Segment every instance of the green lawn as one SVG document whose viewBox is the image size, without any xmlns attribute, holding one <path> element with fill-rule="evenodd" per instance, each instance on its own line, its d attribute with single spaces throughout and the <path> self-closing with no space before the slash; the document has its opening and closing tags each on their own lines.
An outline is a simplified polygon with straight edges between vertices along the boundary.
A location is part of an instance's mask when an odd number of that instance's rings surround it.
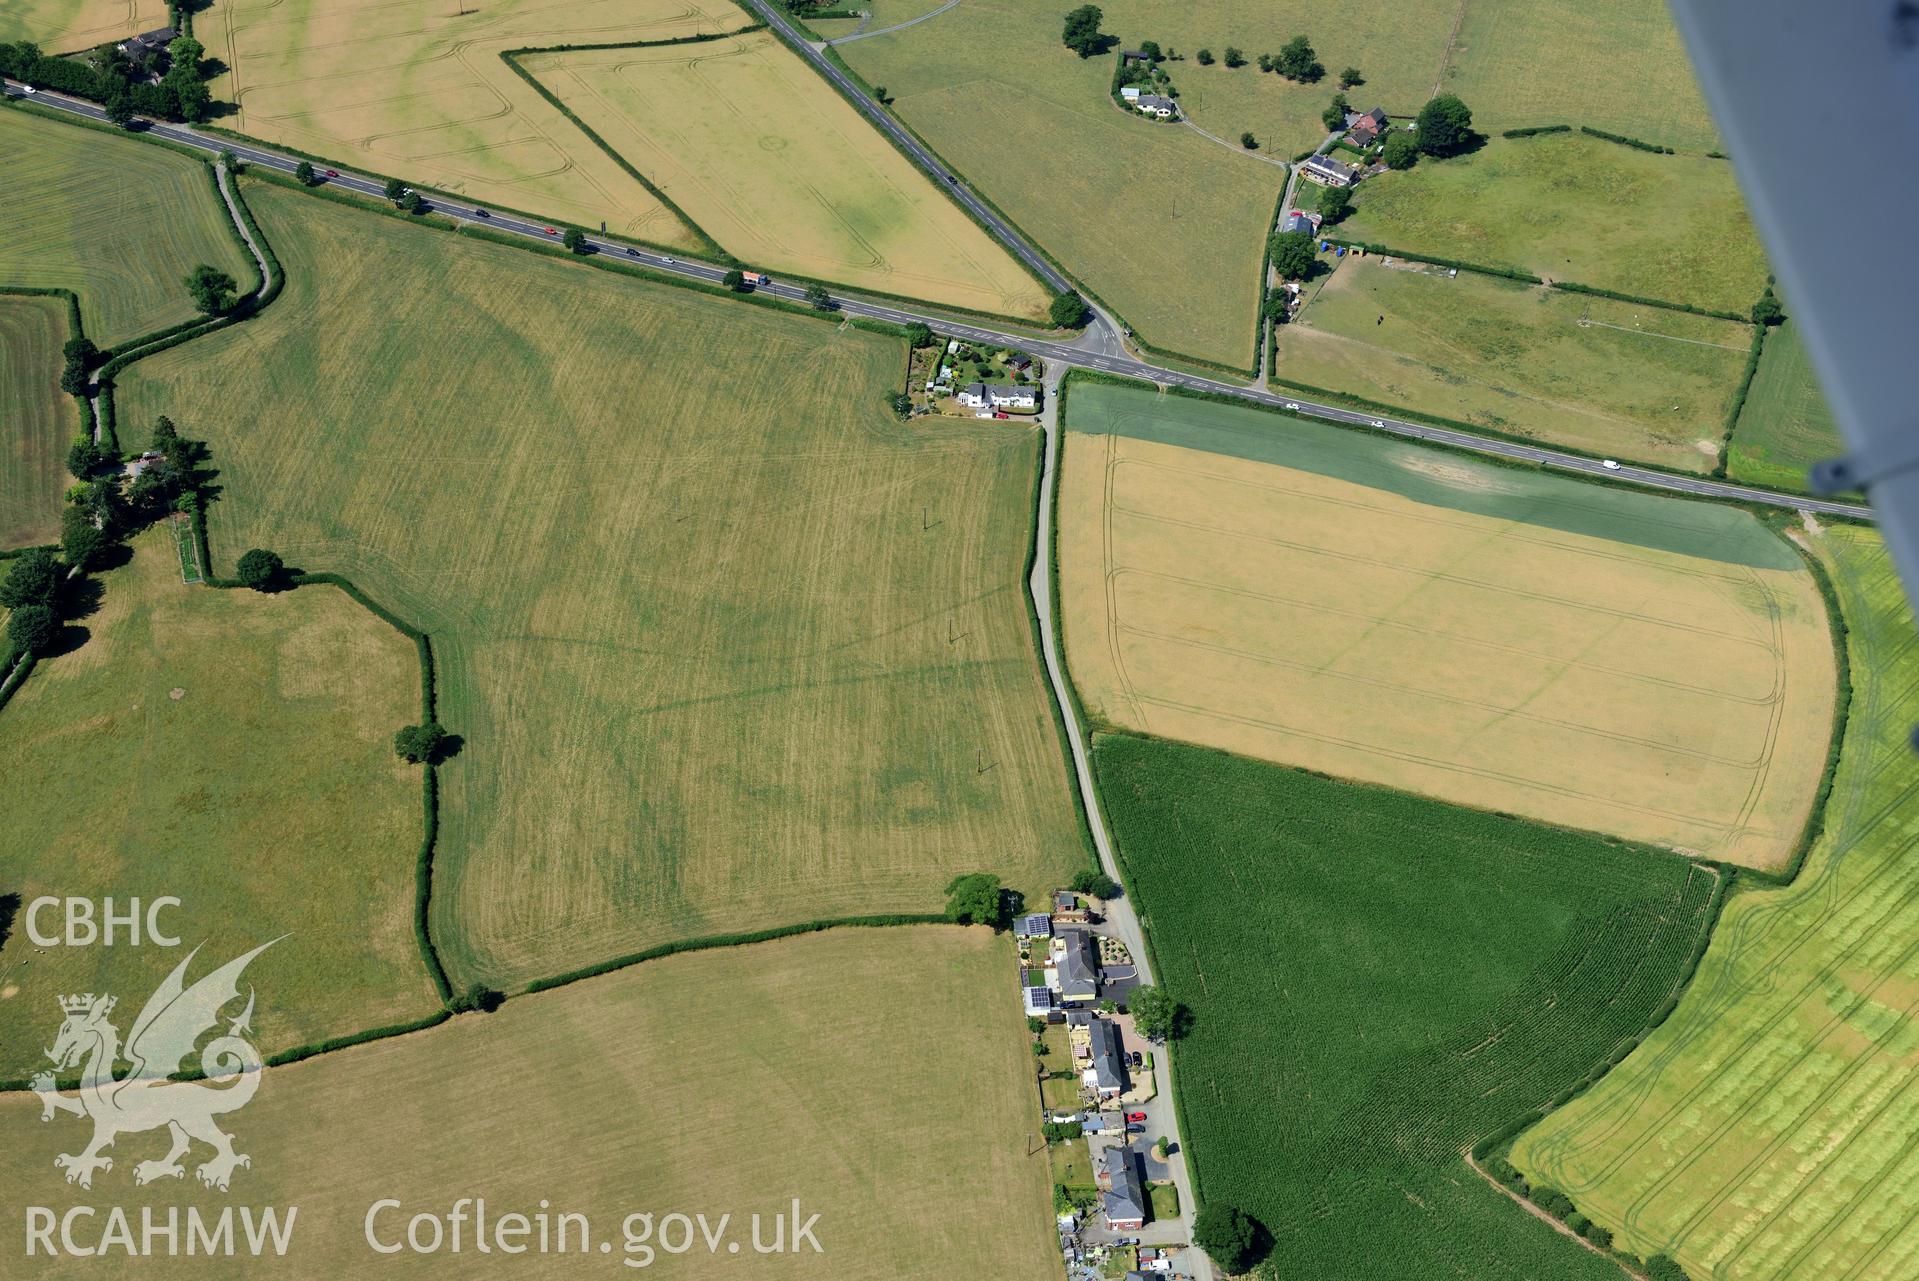
<svg viewBox="0 0 1919 1281">
<path fill-rule="evenodd" d="M 1919 824 L 1909 732 L 1919 720 L 1919 635 L 1886 548 L 1875 531 L 1835 525 L 1813 540 L 1835 583 L 1848 631 L 1853 701 L 1822 837 L 1789 888 L 1754 886 L 1734 895 L 1691 988 L 1671 1018 L 1599 1086 L 1520 1137 L 1513 1159 L 1530 1178 L 1558 1187 L 1635 1252 L 1669 1251 L 1698 1276 L 1728 1281 L 1900 1281 L 1913 1275 L 1919 1240 L 1910 1191 L 1919 1173 L 1919 1096 L 1912 1088 L 1916 1035 L 1915 939 L 1919 937 L 1919 866 L 1913 846 Z"/>
<path fill-rule="evenodd" d="M 1275 1274 L 1333 1281 L 1449 1277 L 1489 1281 L 1616 1281 L 1615 1266 L 1572 1245 L 1472 1174 L 1461 1158 L 1467 1145 L 1551 1100 L 1635 1036 L 1687 977 L 1687 958 L 1706 927 L 1715 874 L 1671 855 L 1157 740 L 1102 735 L 1094 748 L 1099 786 L 1120 847 L 1129 890 L 1148 919 L 1161 982 L 1193 1011 L 1193 1032 L 1179 1044 L 1177 1079 L 1190 1153 L 1207 1203 L 1240 1205 L 1273 1232 Z"/>
<path fill-rule="evenodd" d="M 1805 489 L 1807 469 L 1814 463 L 1844 453 L 1836 425 L 1795 326 L 1789 321 L 1769 332 L 1758 370 L 1733 435 L 1728 455 L 1728 470 L 1732 478 L 1797 490 Z"/>
<path fill-rule="evenodd" d="M 1352 214 L 1337 229 L 1342 237 L 1476 263 L 1521 269 L 1549 280 L 1572 281 L 1644 297 L 1745 314 L 1765 286 L 1768 268 L 1728 162 L 1703 157 L 1655 155 L 1576 133 L 1507 140 L 1494 137 L 1477 153 L 1370 178 L 1356 188 Z"/>
<path fill-rule="evenodd" d="M 1607 0 L 1602 5 L 1580 0 L 1465 0 L 1458 12 L 1459 26 L 1443 77 L 1443 88 L 1460 95 L 1475 112 L 1475 124 L 1484 131 L 1557 123 L 1582 124 L 1676 148 L 1703 151 L 1719 146 L 1717 131 L 1701 97 L 1688 57 L 1663 0 Z"/>
<path fill-rule="evenodd" d="M 58 390 L 62 345 L 68 337 L 67 306 L 59 299 L 0 295 L 0 549 L 54 541 L 58 536 L 60 498 L 69 480 L 64 465 L 66 450 L 78 430 L 80 417 L 72 398 Z"/>
<path fill-rule="evenodd" d="M 205 943 L 194 976 L 276 936 L 287 935 L 248 970 L 261 996 L 254 1024 L 265 1052 L 423 1016 L 439 1008 L 413 930 L 415 871 L 422 836 L 421 775 L 393 756 L 392 733 L 419 715 L 419 666 L 413 643 L 334 588 L 316 586 L 272 595 L 182 586 L 172 531 L 158 528 L 137 539 L 130 563 L 100 575 L 101 606 L 78 624 L 89 634 L 80 648 L 42 662 L 0 715 L 0 800 L 8 841 L 0 892 L 116 899 L 178 897 L 182 904 L 161 917 L 184 947 L 35 948 L 20 921 L 0 958 L 0 1080 L 37 1071 L 58 1019 L 55 995 L 113 991 L 127 1020 L 188 949 Z"/>
<path fill-rule="evenodd" d="M 0 111 L 0 173 L 7 174 L 7 230 L 0 238 L 0 284 L 67 287 L 79 294 L 89 336 L 104 348 L 196 315 L 182 280 L 196 264 L 205 262 L 225 270 L 246 288 L 255 278 L 255 268 L 238 247 L 206 166 L 162 148 L 13 111 Z"/>
<path fill-rule="evenodd" d="M 1032 896 L 1063 880 L 1085 857 L 1023 593 L 1038 448 L 1031 429 L 971 420 L 903 427 L 887 405 L 905 373 L 901 341 L 662 286 L 343 208 L 282 187 L 249 184 L 249 199 L 289 274 L 286 292 L 257 319 L 141 362 L 120 380 L 123 420 L 167 412 L 210 439 L 225 495 L 209 514 L 216 570 L 258 544 L 308 568 L 344 571 L 376 599 L 434 635 L 443 720 L 467 745 L 445 771 L 432 918 L 455 981 L 508 986 L 671 941 L 853 914 L 938 910 L 954 874 L 989 868 Z"/>
<path fill-rule="evenodd" d="M 1714 466 L 1737 383 L 1749 353 L 1751 326 L 1473 275 L 1403 263 L 1390 267 L 1370 256 L 1339 260 L 1331 280 L 1307 287 L 1310 300 L 1292 323 L 1276 328 L 1273 377 L 1517 435 L 1687 471 L 1704 472 Z"/>
</svg>

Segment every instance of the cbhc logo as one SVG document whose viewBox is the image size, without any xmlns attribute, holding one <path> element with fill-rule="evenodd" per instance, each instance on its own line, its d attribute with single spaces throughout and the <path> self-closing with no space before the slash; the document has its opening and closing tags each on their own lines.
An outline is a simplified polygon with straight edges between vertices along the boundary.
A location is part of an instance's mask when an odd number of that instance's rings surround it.
<svg viewBox="0 0 1919 1281">
<path fill-rule="evenodd" d="M 164 896 L 148 901 L 143 914 L 141 899 L 131 899 L 123 912 L 116 912 L 115 900 L 109 897 L 100 901 L 97 921 L 95 901 L 85 898 L 42 896 L 30 902 L 26 914 L 26 934 L 34 944 L 40 947 L 114 945 L 120 940 L 131 946 L 141 946 L 143 923 L 146 941 L 162 947 L 179 946 L 180 938 L 164 933 L 159 920 L 161 909 L 180 907 L 179 898 Z M 55 920 L 64 925 L 64 934 L 43 935 L 39 922 L 43 909 L 58 909 Z M 124 939 L 115 937 L 118 930 Z"/>
</svg>

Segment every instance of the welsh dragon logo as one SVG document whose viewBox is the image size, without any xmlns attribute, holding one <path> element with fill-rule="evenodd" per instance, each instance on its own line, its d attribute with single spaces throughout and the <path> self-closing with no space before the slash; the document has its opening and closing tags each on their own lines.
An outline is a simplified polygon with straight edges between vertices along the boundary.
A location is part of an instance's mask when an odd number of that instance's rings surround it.
<svg viewBox="0 0 1919 1281">
<path fill-rule="evenodd" d="M 198 1063 L 211 1084 L 169 1082 L 204 1032 L 218 1027 L 221 1009 L 237 998 L 240 974 L 272 941 L 244 954 L 186 987 L 183 975 L 199 949 L 195 948 L 158 987 L 136 1017 L 124 1045 L 110 1017 L 118 1001 L 109 994 L 60 997 L 64 1019 L 53 1047 L 45 1052 L 55 1067 L 35 1075 L 31 1087 L 41 1097 L 43 1123 L 60 1111 L 93 1120 L 93 1139 L 80 1154 L 55 1157 L 68 1182 L 90 1189 L 95 1170 L 112 1171 L 113 1159 L 101 1154 L 122 1134 L 167 1128 L 172 1146 L 162 1159 L 140 1161 L 133 1169 L 136 1184 L 185 1176 L 181 1161 L 196 1139 L 214 1149 L 214 1156 L 195 1170 L 201 1183 L 226 1191 L 235 1169 L 252 1163 L 234 1150 L 232 1137 L 215 1125 L 215 1117 L 244 1108 L 257 1090 L 262 1057 L 247 1038 L 255 999 L 249 987 L 245 1009 L 199 1052 Z M 54 1074 L 85 1063 L 80 1088 L 74 1096 L 57 1091 Z M 123 1077 L 114 1074 L 122 1057 L 132 1066 Z"/>
</svg>

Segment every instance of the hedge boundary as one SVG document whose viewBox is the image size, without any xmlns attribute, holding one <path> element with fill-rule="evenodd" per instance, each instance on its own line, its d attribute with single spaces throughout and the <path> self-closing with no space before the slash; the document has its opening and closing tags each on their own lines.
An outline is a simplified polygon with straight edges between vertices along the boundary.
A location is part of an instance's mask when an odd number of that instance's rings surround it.
<svg viewBox="0 0 1919 1281">
<path fill-rule="evenodd" d="M 1572 130 L 1572 126 L 1565 124 L 1556 124 L 1541 126 L 1525 127 L 1505 130 L 1499 135 L 1503 138 L 1512 139 L 1569 132 Z"/>
<path fill-rule="evenodd" d="M 1755 325 L 1748 356 L 1727 412 L 1724 430 L 1713 475 L 1722 479 L 1726 476 L 1730 446 L 1760 364 L 1767 335 L 1767 326 Z"/>
<path fill-rule="evenodd" d="M 77 293 L 67 288 L 55 286 L 33 286 L 0 284 L 0 297 L 57 298 L 65 301 L 67 313 L 68 342 L 86 338 L 84 322 Z M 96 427 L 93 403 L 84 392 L 72 394 L 79 413 L 82 438 L 91 438 Z M 0 549 L 0 559 L 10 558 L 30 548 Z"/>
<path fill-rule="evenodd" d="M 1582 124 L 1579 128 L 1582 134 L 1651 153 L 1671 155 L 1676 153 L 1672 147 L 1651 143 L 1632 137 L 1596 129 Z"/>
</svg>

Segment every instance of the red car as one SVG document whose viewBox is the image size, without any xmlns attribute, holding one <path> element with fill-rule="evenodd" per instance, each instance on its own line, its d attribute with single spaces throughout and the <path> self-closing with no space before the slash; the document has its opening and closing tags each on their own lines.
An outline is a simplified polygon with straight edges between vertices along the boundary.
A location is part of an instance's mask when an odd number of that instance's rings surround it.
<svg viewBox="0 0 1919 1281">
<path fill-rule="evenodd" d="M 329 168 L 324 171 L 326 177 L 332 178 L 336 178 L 340 176 L 338 169 Z"/>
<path fill-rule="evenodd" d="M 549 226 L 544 228 L 544 234 L 550 235 L 557 235 L 558 233 L 556 229 Z"/>
<path fill-rule="evenodd" d="M 1125 1120 L 1130 1123 L 1142 1123 L 1146 1121 L 1147 1117 L 1145 1113 L 1141 1112 L 1132 1112 L 1126 1114 Z"/>
<path fill-rule="evenodd" d="M 996 412 L 992 415 L 994 419 L 1004 420 L 1010 418 L 1010 415 L 1004 412 Z"/>
</svg>

